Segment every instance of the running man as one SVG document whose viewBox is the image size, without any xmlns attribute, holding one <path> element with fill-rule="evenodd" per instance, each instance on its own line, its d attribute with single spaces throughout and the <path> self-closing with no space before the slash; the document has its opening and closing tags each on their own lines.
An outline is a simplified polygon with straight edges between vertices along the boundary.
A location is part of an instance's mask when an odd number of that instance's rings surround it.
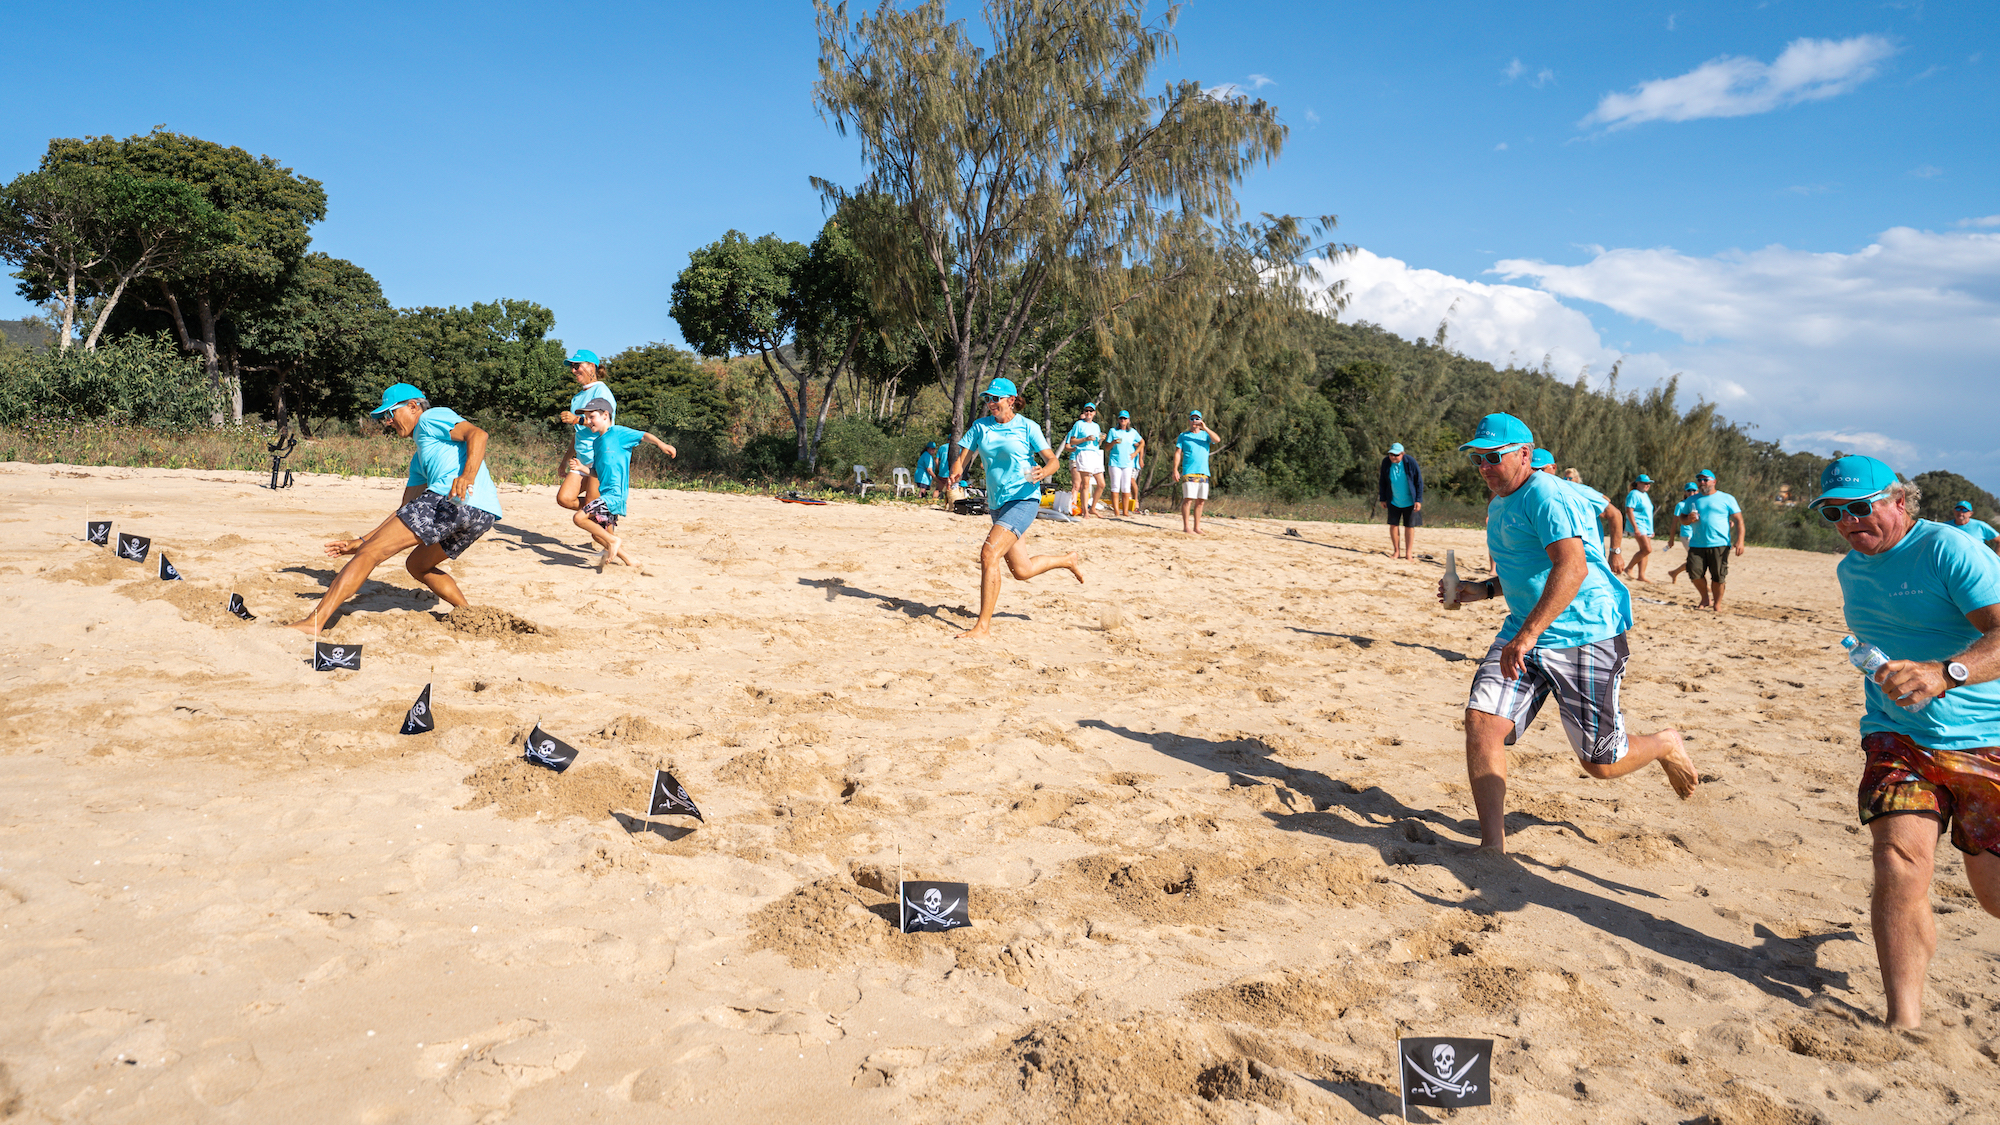
<svg viewBox="0 0 2000 1125">
<path fill-rule="evenodd" d="M 1498 412 L 1483 417 L 1473 438 L 1463 445 L 1491 493 L 1486 541 L 1498 575 L 1485 582 L 1461 582 L 1457 599 L 1461 604 L 1505 597 L 1509 615 L 1475 673 L 1464 718 L 1467 768 L 1481 832 L 1480 851 L 1505 852 L 1506 750 L 1533 721 L 1548 696 L 1554 694 L 1563 726 L 1586 773 L 1601 780 L 1627 775 L 1657 761 L 1678 796 L 1689 797 L 1700 782 L 1679 733 L 1671 728 L 1649 735 L 1628 735 L 1617 703 L 1628 656 L 1626 634 L 1632 623 L 1630 594 L 1606 560 L 1591 504 L 1558 478 L 1530 468 L 1534 436 L 1520 419 Z"/>
<path fill-rule="evenodd" d="M 407 550 L 406 570 L 454 609 L 468 604 L 455 580 L 440 567 L 447 559 L 454 559 L 491 528 L 502 513 L 497 491 L 483 462 L 488 434 L 446 407 L 433 407 L 418 388 L 406 382 L 389 386 L 372 415 L 400 437 L 416 439 L 400 508 L 363 538 L 328 542 L 324 552 L 330 557 L 353 556 L 339 571 L 313 612 L 289 627 L 310 634 L 318 634 L 379 564 Z"/>
<path fill-rule="evenodd" d="M 1017 580 L 1026 581 L 1054 568 L 1068 569 L 1081 584 L 1080 556 L 1073 551 L 1061 556 L 1029 556 L 1021 543 L 1041 507 L 1039 483 L 1054 476 L 1060 464 L 1038 424 L 1018 411 L 1018 392 L 1010 379 L 995 378 L 980 398 L 987 414 L 967 429 L 946 480 L 947 495 L 963 476 L 969 457 L 977 455 L 985 462 L 987 503 L 993 524 L 980 550 L 981 576 L 980 611 L 976 626 L 958 635 L 958 639 L 988 640 L 1001 586 L 1002 561 Z"/>
<path fill-rule="evenodd" d="M 1642 473 L 1634 478 L 1632 487 L 1625 496 L 1626 530 L 1637 546 L 1631 560 L 1624 568 L 1623 575 L 1629 578 L 1635 574 L 1640 582 L 1651 582 L 1646 576 L 1647 563 L 1653 550 L 1651 541 L 1654 530 L 1654 512 L 1649 493 L 1653 482 L 1649 475 Z"/>
<path fill-rule="evenodd" d="M 1132 425 L 1129 410 L 1119 410 L 1113 429 L 1105 436 L 1104 443 L 1108 453 L 1107 488 L 1111 495 L 1114 514 L 1129 516 L 1138 513 L 1136 482 L 1143 465 L 1145 441 Z"/>
<path fill-rule="evenodd" d="M 2000 532 L 1984 521 L 1974 518 L 1972 506 L 1968 501 L 1959 501 L 1954 506 L 1951 523 L 1996 552 L 2000 554 Z"/>
<path fill-rule="evenodd" d="M 941 459 L 936 442 L 928 442 L 918 457 L 913 478 L 914 483 L 926 499 L 932 498 L 937 481 L 937 476 L 942 470 Z"/>
<path fill-rule="evenodd" d="M 1092 402 L 1086 404 L 1067 435 L 1058 456 L 1063 452 L 1074 450 L 1071 465 L 1073 489 L 1080 497 L 1082 518 L 1096 518 L 1095 499 L 1103 485 L 1104 458 L 1101 446 L 1103 431 L 1096 421 L 1096 404 Z"/>
<path fill-rule="evenodd" d="M 1823 469 L 1819 496 L 1810 505 L 1833 524 L 1851 547 L 1837 567 L 1846 621 L 1855 638 L 1874 645 L 1893 657 L 1864 687 L 1865 711 L 1859 725 L 1865 761 L 1858 786 L 1858 815 L 1872 836 L 1871 929 L 1886 995 L 1886 1023 L 1903 1029 L 1920 1027 L 1924 978 L 1939 941 L 1930 896 L 1938 838 L 1949 828 L 1975 899 L 1990 915 L 2000 915 L 2000 681 L 2000 561 L 1962 535 L 1917 517 L 1919 488 L 1900 481 L 1886 464 L 1865 456 L 1846 456 Z"/>
<path fill-rule="evenodd" d="M 594 400 L 604 400 L 611 404 L 615 424 L 616 398 L 609 386 L 599 381 L 600 359 L 593 351 L 578 349 L 566 361 L 579 390 L 571 398 L 570 406 L 559 415 L 562 424 L 573 426 L 573 443 L 557 498 L 560 506 L 574 512 L 599 499 L 598 481 L 589 471 L 596 461 L 596 435 L 584 422 L 581 416 L 584 405 Z M 573 471 L 576 465 L 584 468 L 583 474 Z"/>
<path fill-rule="evenodd" d="M 1696 474 L 1697 495 L 1685 503 L 1686 512 L 1679 520 L 1691 528 L 1687 569 L 1702 602 L 1695 608 L 1721 612 L 1731 550 L 1739 557 L 1744 553 L 1744 523 L 1740 506 L 1732 495 L 1717 491 L 1715 474 L 1707 469 Z"/>
<path fill-rule="evenodd" d="M 1209 494 L 1209 457 L 1219 439 L 1207 426 L 1200 410 L 1191 410 L 1189 414 L 1189 428 L 1177 436 L 1173 469 L 1174 480 L 1182 489 L 1181 511 L 1184 533 L 1204 534 L 1200 525 L 1202 512 Z"/>
<path fill-rule="evenodd" d="M 1423 524 L 1421 514 L 1424 486 L 1421 467 L 1414 456 L 1407 454 L 1402 443 L 1398 442 L 1390 446 L 1378 469 L 1378 501 L 1386 512 L 1392 558 L 1412 559 L 1414 528 Z M 1403 529 L 1400 544 L 1397 530 L 1399 526 Z"/>
</svg>

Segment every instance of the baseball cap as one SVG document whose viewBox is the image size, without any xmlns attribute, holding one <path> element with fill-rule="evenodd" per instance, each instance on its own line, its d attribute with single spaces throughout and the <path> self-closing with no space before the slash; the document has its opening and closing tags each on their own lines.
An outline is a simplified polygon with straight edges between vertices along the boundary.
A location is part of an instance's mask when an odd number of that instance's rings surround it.
<svg viewBox="0 0 2000 1125">
<path fill-rule="evenodd" d="M 1494 413 L 1481 418 L 1473 438 L 1460 446 L 1459 450 L 1476 449 L 1493 449 L 1508 446 L 1533 444 L 1533 435 L 1525 423 L 1510 414 Z"/>
<path fill-rule="evenodd" d="M 924 448 L 927 450 L 934 449 L 937 447 L 937 443 L 933 442 L 928 442 Z"/>
<path fill-rule="evenodd" d="M 1821 471 L 1820 494 L 1808 507 L 1815 506 L 1829 500 L 1841 501 L 1874 495 L 1897 481 L 1896 473 L 1885 464 L 1873 458 L 1861 455 L 1850 455 L 1831 462 Z"/>
<path fill-rule="evenodd" d="M 1202 411 L 1196 409 L 1189 411 L 1189 417 L 1198 419 L 1203 417 Z"/>
<path fill-rule="evenodd" d="M 1652 479 L 1649 475 L 1641 473 L 1635 479 L 1635 483 L 1653 483 Z"/>
<path fill-rule="evenodd" d="M 1697 473 L 1697 480 L 1704 479 L 1715 479 L 1716 475 L 1712 471 L 1704 469 Z"/>
<path fill-rule="evenodd" d="M 567 358 L 566 363 L 570 364 L 587 363 L 595 365 L 601 365 L 601 361 L 595 352 L 585 349 L 579 349 Z"/>
<path fill-rule="evenodd" d="M 1959 501 L 1954 506 L 1954 510 L 1970 512 L 1974 509 L 1968 501 Z"/>
<path fill-rule="evenodd" d="M 1399 442 L 1392 444 L 1388 449 L 1388 454 L 1400 454 L 1405 452 L 1404 446 Z"/>
<path fill-rule="evenodd" d="M 1698 491 L 1698 485 L 1693 481 L 1689 481 L 1683 484 L 1683 491 Z"/>
<path fill-rule="evenodd" d="M 592 411 L 601 411 L 609 415 L 614 413 L 614 409 L 610 401 L 602 398 L 594 398 L 583 405 L 576 413 L 582 413 Z"/>
<path fill-rule="evenodd" d="M 1097 409 L 1095 402 L 1088 402 L 1081 408 L 1085 411 L 1093 411 Z"/>
<path fill-rule="evenodd" d="M 384 389 L 380 405 L 371 412 L 372 416 L 381 417 L 403 402 L 426 397 L 423 392 L 411 384 L 398 382 Z"/>
<path fill-rule="evenodd" d="M 1552 466 L 1555 462 L 1551 452 L 1542 448 L 1537 448 L 1532 452 L 1530 464 L 1531 468 L 1536 469 Z"/>
<path fill-rule="evenodd" d="M 1129 410 L 1120 410 L 1117 415 L 1118 418 L 1123 419 L 1129 419 L 1131 416 Z"/>
<path fill-rule="evenodd" d="M 999 397 L 1011 397 L 1019 395 L 1015 385 L 1011 380 L 1004 378 L 994 378 L 983 393 L 988 396 Z"/>
</svg>

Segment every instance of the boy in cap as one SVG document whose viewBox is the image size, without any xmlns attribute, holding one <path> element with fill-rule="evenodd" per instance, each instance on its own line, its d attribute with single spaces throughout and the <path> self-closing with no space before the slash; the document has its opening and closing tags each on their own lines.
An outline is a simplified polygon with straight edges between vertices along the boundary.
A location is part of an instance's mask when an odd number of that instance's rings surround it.
<svg viewBox="0 0 2000 1125">
<path fill-rule="evenodd" d="M 447 559 L 455 559 L 503 515 L 497 492 L 483 461 L 488 434 L 446 407 L 432 407 L 419 389 L 405 382 L 388 387 L 373 415 L 398 436 L 416 439 L 401 506 L 364 538 L 327 542 L 324 552 L 331 557 L 353 556 L 335 577 L 313 612 L 289 627 L 316 635 L 379 564 L 408 550 L 407 571 L 455 609 L 468 603 L 454 580 L 441 566 Z"/>
<path fill-rule="evenodd" d="M 1972 506 L 1968 501 L 1961 500 L 1955 504 L 1952 514 L 1952 524 L 1982 542 L 1997 553 L 2000 553 L 2000 532 L 1984 521 L 1974 518 Z"/>
<path fill-rule="evenodd" d="M 616 534 L 619 521 L 626 515 L 629 492 L 630 462 L 633 451 L 640 443 L 650 442 L 671 458 L 677 458 L 676 448 L 651 434 L 610 423 L 614 406 L 609 400 L 597 399 L 584 404 L 579 415 L 592 436 L 596 459 L 592 475 L 597 484 L 595 495 L 574 514 L 573 521 L 599 544 L 601 550 L 595 565 L 601 570 L 607 562 L 615 560 L 629 566 L 636 565 L 622 550 L 621 541 Z"/>
<path fill-rule="evenodd" d="M 560 413 L 560 422 L 573 427 L 572 453 L 565 463 L 564 477 L 558 492 L 558 504 L 574 512 L 597 498 L 598 489 L 589 476 L 590 468 L 595 462 L 595 435 L 583 421 L 581 415 L 584 405 L 597 399 L 610 403 L 613 423 L 617 407 L 615 394 L 599 378 L 600 359 L 592 350 L 579 349 L 568 357 L 567 362 L 579 389 L 573 395 L 568 409 Z"/>
</svg>

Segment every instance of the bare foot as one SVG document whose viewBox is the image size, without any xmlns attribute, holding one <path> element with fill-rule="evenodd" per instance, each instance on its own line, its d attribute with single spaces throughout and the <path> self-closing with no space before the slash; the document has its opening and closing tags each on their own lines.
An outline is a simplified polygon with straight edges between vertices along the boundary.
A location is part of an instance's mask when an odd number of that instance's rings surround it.
<svg viewBox="0 0 2000 1125">
<path fill-rule="evenodd" d="M 1473 847 L 1461 847 L 1454 849 L 1460 854 L 1471 856 L 1490 856 L 1507 854 L 1504 841 L 1494 844 L 1483 844 Z"/>
<path fill-rule="evenodd" d="M 1659 763 L 1676 793 L 1683 800 L 1689 798 L 1700 784 L 1699 776 L 1685 748 L 1682 737 L 1677 730 L 1670 728 L 1659 732 L 1659 736 L 1669 741 L 1670 749 L 1658 759 Z"/>
<path fill-rule="evenodd" d="M 1080 584 L 1085 581 L 1079 565 L 1083 560 L 1081 552 L 1077 551 L 1071 551 L 1065 556 L 1065 560 L 1060 565 L 1069 570 Z"/>
<path fill-rule="evenodd" d="M 311 617 L 290 624 L 285 627 L 307 635 L 315 635 L 321 630 L 312 622 Z"/>
<path fill-rule="evenodd" d="M 976 626 L 957 635 L 954 640 L 990 640 L 990 628 L 981 624 Z"/>
</svg>

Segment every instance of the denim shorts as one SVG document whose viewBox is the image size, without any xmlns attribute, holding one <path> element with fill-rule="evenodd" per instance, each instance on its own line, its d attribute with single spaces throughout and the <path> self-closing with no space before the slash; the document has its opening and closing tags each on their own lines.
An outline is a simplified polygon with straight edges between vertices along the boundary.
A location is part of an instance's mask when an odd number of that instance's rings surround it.
<svg viewBox="0 0 2000 1125">
<path fill-rule="evenodd" d="M 993 524 L 1008 527 L 1019 538 L 1024 536 L 1034 521 L 1040 508 L 1040 496 L 1031 496 L 1010 502 L 990 511 Z"/>
</svg>

